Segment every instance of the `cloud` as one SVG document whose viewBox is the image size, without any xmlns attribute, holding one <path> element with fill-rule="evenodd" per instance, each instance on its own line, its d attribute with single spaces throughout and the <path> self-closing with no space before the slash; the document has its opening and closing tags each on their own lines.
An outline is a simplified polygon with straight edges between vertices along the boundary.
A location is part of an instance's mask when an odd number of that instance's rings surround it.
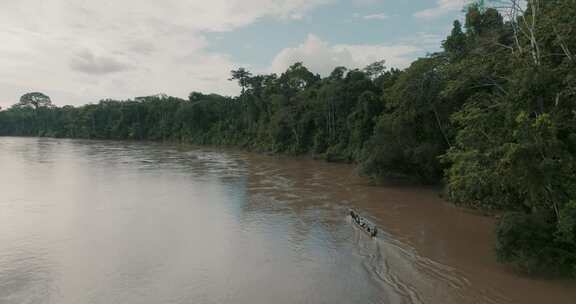
<svg viewBox="0 0 576 304">
<path fill-rule="evenodd" d="M 410 45 L 415 45 L 424 51 L 428 53 L 439 51 L 441 46 L 441 40 L 445 39 L 445 35 L 429 33 L 427 32 L 418 32 L 413 35 L 408 37 L 404 37 L 401 41 L 402 43 Z"/>
<path fill-rule="evenodd" d="M 72 69 L 81 72 L 89 74 L 94 74 L 99 75 L 112 73 L 119 72 L 131 69 L 130 65 L 122 62 L 113 57 L 99 56 L 94 55 L 91 51 L 87 50 L 83 50 L 74 56 L 71 60 L 70 65 Z"/>
<path fill-rule="evenodd" d="M 230 70 L 243 64 L 235 62 L 228 56 L 210 50 L 209 41 L 204 37 L 209 33 L 231 31 L 266 18 L 272 19 L 291 20 L 304 16 L 317 7 L 331 3 L 337 0 L 145 0 L 110 0 L 88 1 L 50 0 L 38 1 L 34 0 L 0 1 L 0 86 L 11 86 L 11 91 L 0 91 L 0 100 L 5 103 L 14 101 L 22 94 L 32 89 L 47 92 L 58 90 L 57 98 L 52 99 L 57 104 L 97 102 L 101 98 L 125 98 L 163 92 L 172 95 L 185 97 L 192 90 L 236 95 L 238 89 L 236 84 L 227 80 Z"/>
<path fill-rule="evenodd" d="M 462 9 L 463 7 L 471 2 L 471 0 L 437 0 L 435 7 L 416 12 L 414 15 L 417 18 L 434 18 Z"/>
<path fill-rule="evenodd" d="M 377 14 L 373 14 L 362 16 L 363 19 L 370 20 L 384 20 L 390 18 L 390 16 L 384 13 L 379 13 Z"/>
<path fill-rule="evenodd" d="M 344 44 L 333 47 L 337 50 L 345 50 L 351 54 L 353 61 L 349 66 L 353 68 L 359 68 L 364 67 L 371 63 L 385 59 L 387 67 L 404 68 L 408 66 L 422 49 L 414 45 L 401 44 L 395 45 L 349 45 Z"/>
<path fill-rule="evenodd" d="M 343 66 L 350 68 L 361 68 L 376 61 L 384 59 L 389 67 L 403 68 L 409 65 L 411 61 L 422 49 L 416 46 L 407 44 L 389 45 L 363 45 L 341 44 L 330 45 L 329 43 L 310 33 L 305 42 L 293 48 L 286 48 L 282 50 L 276 55 L 271 64 L 270 71 L 280 73 L 295 62 L 303 62 L 311 71 L 326 76 L 336 67 Z"/>
<path fill-rule="evenodd" d="M 334 67 L 339 66 L 350 66 L 353 61 L 352 55 L 345 50 L 336 48 L 323 41 L 315 35 L 310 34 L 305 42 L 294 48 L 286 48 L 280 51 L 275 57 L 272 62 L 271 69 L 273 72 L 280 73 L 284 71 L 291 65 L 296 62 L 302 62 L 310 69 L 315 72 L 325 75 L 329 74 Z"/>
<path fill-rule="evenodd" d="M 358 6 L 368 6 L 377 4 L 386 0 L 352 0 L 352 3 Z"/>
</svg>

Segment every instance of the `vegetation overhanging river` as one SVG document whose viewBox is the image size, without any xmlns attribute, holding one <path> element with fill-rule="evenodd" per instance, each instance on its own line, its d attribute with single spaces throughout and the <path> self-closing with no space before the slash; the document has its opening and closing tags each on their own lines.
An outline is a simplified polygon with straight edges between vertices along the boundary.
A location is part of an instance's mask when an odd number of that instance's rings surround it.
<svg viewBox="0 0 576 304">
<path fill-rule="evenodd" d="M 469 213 L 443 202 L 435 189 L 403 186 L 372 186 L 356 174 L 352 166 L 331 164 L 307 159 L 269 156 L 242 152 L 150 143 L 5 137 L 0 139 L 0 193 L 0 303 L 390 303 L 575 303 L 576 287 L 573 282 L 540 280 L 523 277 L 496 263 L 493 251 L 493 219 Z M 381 234 L 373 240 L 350 224 L 345 212 L 350 206 L 361 210 L 381 227 Z"/>
</svg>

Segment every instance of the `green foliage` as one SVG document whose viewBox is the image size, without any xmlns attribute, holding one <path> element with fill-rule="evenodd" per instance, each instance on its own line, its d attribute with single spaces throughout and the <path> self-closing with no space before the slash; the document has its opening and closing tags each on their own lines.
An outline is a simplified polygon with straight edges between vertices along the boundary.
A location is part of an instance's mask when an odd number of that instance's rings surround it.
<svg viewBox="0 0 576 304">
<path fill-rule="evenodd" d="M 440 94 L 444 86 L 443 74 L 444 60 L 440 56 L 416 60 L 395 82 L 394 85 L 384 91 L 385 110 L 376 123 L 373 136 L 370 140 L 362 170 L 368 174 L 382 176 L 403 176 L 410 177 L 422 182 L 432 183 L 438 181 L 442 175 L 442 167 L 439 161 L 438 157 L 443 154 L 451 142 L 449 117 L 454 110 L 450 101 L 441 98 Z"/>
<path fill-rule="evenodd" d="M 567 204 L 560 210 L 558 220 L 557 240 L 571 245 L 576 246 L 576 201 L 572 201 Z"/>
<path fill-rule="evenodd" d="M 443 47 L 447 54 L 455 58 L 459 58 L 465 54 L 466 50 L 466 36 L 462 29 L 462 25 L 457 19 L 453 24 L 453 28 L 451 33 L 443 43 Z"/>
<path fill-rule="evenodd" d="M 507 215 L 500 220 L 497 229 L 497 244 L 496 249 L 499 260 L 514 265 L 518 270 L 532 274 L 542 274 L 560 276 L 568 276 L 573 275 L 576 268 L 576 244 L 573 242 L 567 242 L 561 239 L 555 238 L 556 230 L 556 226 L 554 222 L 554 216 L 547 214 L 533 214 L 529 215 L 520 213 L 513 213 Z"/>
<path fill-rule="evenodd" d="M 42 93 L 38 92 L 33 92 L 31 93 L 27 93 L 21 96 L 20 101 L 18 104 L 14 105 L 14 107 L 19 107 L 21 108 L 30 107 L 36 110 L 39 108 L 44 107 L 48 107 L 52 106 L 51 100 L 50 97 Z"/>
<path fill-rule="evenodd" d="M 576 250 L 573 233 L 576 216 L 571 202 L 576 196 L 576 147 L 572 139 L 576 129 L 575 81 L 576 66 L 570 52 L 573 42 L 565 33 L 559 34 L 557 29 L 566 27 L 568 22 L 559 11 L 561 5 L 543 5 L 538 8 L 539 21 L 529 22 L 532 17 L 529 11 L 519 24 L 502 24 L 496 16 L 483 16 L 491 11 L 471 9 L 467 23 L 470 53 L 481 54 L 483 60 L 476 60 L 469 74 L 451 85 L 453 91 L 459 91 L 462 84 L 477 83 L 482 89 L 469 91 L 462 109 L 453 114 L 452 118 L 458 129 L 454 144 L 443 158 L 448 167 L 446 171 L 448 197 L 453 201 L 485 209 L 515 210 L 520 213 L 504 218 L 499 225 L 497 251 L 502 261 L 510 263 L 525 271 L 537 273 L 548 272 L 556 274 L 569 275 L 576 266 Z M 508 40 L 509 53 L 492 47 Z M 458 65 L 475 60 L 470 54 L 461 60 Z M 521 32 L 534 34 L 513 36 L 514 27 Z M 566 11 L 575 9 L 573 3 L 562 8 Z"/>
<path fill-rule="evenodd" d="M 576 1 L 533 0 L 523 14 L 503 17 L 497 9 L 489 5 L 492 1 L 477 1 L 468 7 L 464 25 L 456 20 L 450 34 L 442 44 L 444 51 L 416 60 L 406 70 L 386 69 L 384 61 L 378 61 L 361 70 L 338 67 L 326 78 L 310 72 L 302 63 L 295 63 L 280 75 L 253 75 L 243 68 L 232 71 L 230 80 L 237 81 L 242 89 L 241 95 L 235 98 L 192 92 L 187 100 L 161 95 L 141 97 L 125 101 L 107 100 L 79 107 L 53 107 L 48 97 L 40 93 L 25 94 L 17 105 L 0 112 L 0 135 L 43 136 L 86 138 L 176 141 L 200 144 L 233 145 L 253 150 L 295 154 L 313 154 L 329 161 L 358 163 L 365 174 L 379 178 L 402 178 L 427 183 L 445 182 L 447 196 L 452 202 L 481 209 L 514 211 L 498 225 L 498 255 L 503 262 L 511 263 L 528 272 L 566 274 L 576 270 L 576 90 Z M 498 1 L 500 8 L 510 1 Z"/>
</svg>

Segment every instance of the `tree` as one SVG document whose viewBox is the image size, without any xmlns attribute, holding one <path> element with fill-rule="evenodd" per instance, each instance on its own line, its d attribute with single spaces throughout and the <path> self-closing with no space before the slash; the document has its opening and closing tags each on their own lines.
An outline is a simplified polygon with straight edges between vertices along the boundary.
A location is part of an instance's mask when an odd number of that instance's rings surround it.
<svg viewBox="0 0 576 304">
<path fill-rule="evenodd" d="M 501 29 L 504 23 L 503 18 L 496 8 L 488 7 L 481 1 L 473 4 L 469 6 L 468 11 L 466 15 L 466 21 L 465 26 L 467 31 L 470 35 L 475 36 L 473 35 L 481 36 L 495 30 Z"/>
<path fill-rule="evenodd" d="M 398 177 L 412 179 L 427 183 L 435 183 L 441 178 L 443 169 L 438 157 L 444 153 L 451 143 L 449 118 L 457 106 L 446 103 L 441 97 L 441 93 L 445 86 L 443 66 L 444 62 L 442 57 L 421 58 L 415 62 L 395 81 L 394 85 L 384 91 L 385 110 L 383 114 L 379 117 L 375 126 L 373 135 L 367 148 L 366 156 L 362 165 L 364 173 L 378 177 Z"/>
<path fill-rule="evenodd" d="M 472 50 L 457 66 L 461 66 L 458 81 L 451 81 L 450 86 L 453 96 L 460 96 L 466 103 L 452 118 L 458 129 L 454 144 L 444 158 L 450 162 L 447 172 L 447 196 L 453 201 L 483 209 L 498 209 L 510 212 L 499 221 L 497 232 L 497 255 L 501 261 L 513 264 L 524 271 L 576 275 L 576 216 L 574 205 L 576 189 L 576 106 L 573 101 L 576 87 L 576 71 L 572 55 L 575 46 L 573 37 L 575 1 L 547 1 L 531 0 L 521 15 L 518 1 L 510 0 L 509 20 L 504 26 L 495 9 L 472 7 L 467 16 L 467 28 Z"/>
<path fill-rule="evenodd" d="M 237 70 L 232 70 L 231 73 L 231 78 L 229 78 L 230 81 L 234 80 L 238 81 L 239 84 L 242 90 L 241 92 L 243 95 L 248 87 L 250 81 L 249 81 L 252 74 L 244 68 L 240 68 Z"/>
<path fill-rule="evenodd" d="M 457 19 L 453 24 L 453 28 L 451 33 L 443 43 L 444 50 L 453 58 L 459 58 L 465 52 L 466 46 L 466 36 L 462 30 L 462 25 Z"/>
<path fill-rule="evenodd" d="M 314 84 L 320 80 L 320 76 L 313 73 L 306 68 L 301 62 L 297 62 L 288 68 L 279 78 L 279 83 L 282 90 L 284 94 L 291 98 L 299 92 L 301 92 L 310 87 Z"/>
<path fill-rule="evenodd" d="M 370 64 L 363 69 L 363 70 L 371 79 L 375 79 L 378 78 L 383 75 L 386 71 L 386 64 L 385 66 L 386 61 L 385 60 L 381 60 Z"/>
<path fill-rule="evenodd" d="M 22 108 L 30 107 L 36 110 L 40 108 L 47 107 L 53 107 L 50 97 L 42 93 L 38 92 L 30 92 L 32 93 L 27 93 L 21 96 L 19 103 L 14 106 Z"/>
</svg>

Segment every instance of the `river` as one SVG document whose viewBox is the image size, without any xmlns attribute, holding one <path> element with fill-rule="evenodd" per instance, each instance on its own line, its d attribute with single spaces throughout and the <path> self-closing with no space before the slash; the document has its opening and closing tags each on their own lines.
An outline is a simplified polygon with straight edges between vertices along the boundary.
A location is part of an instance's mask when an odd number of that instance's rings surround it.
<svg viewBox="0 0 576 304">
<path fill-rule="evenodd" d="M 71 304 L 84 303 L 121 304 L 198 303 L 416 303 L 537 303 L 576 304 L 576 283 L 567 281 L 533 279 L 519 275 L 497 263 L 492 249 L 494 220 L 452 206 L 441 199 L 436 189 L 404 186 L 373 186 L 357 175 L 353 166 L 332 164 L 308 159 L 261 155 L 232 150 L 151 143 L 0 137 L 0 290 L 0 304 L 37 303 Z M 380 235 L 374 240 L 352 225 L 346 214 L 349 207 L 357 208 L 381 227 Z"/>
</svg>

